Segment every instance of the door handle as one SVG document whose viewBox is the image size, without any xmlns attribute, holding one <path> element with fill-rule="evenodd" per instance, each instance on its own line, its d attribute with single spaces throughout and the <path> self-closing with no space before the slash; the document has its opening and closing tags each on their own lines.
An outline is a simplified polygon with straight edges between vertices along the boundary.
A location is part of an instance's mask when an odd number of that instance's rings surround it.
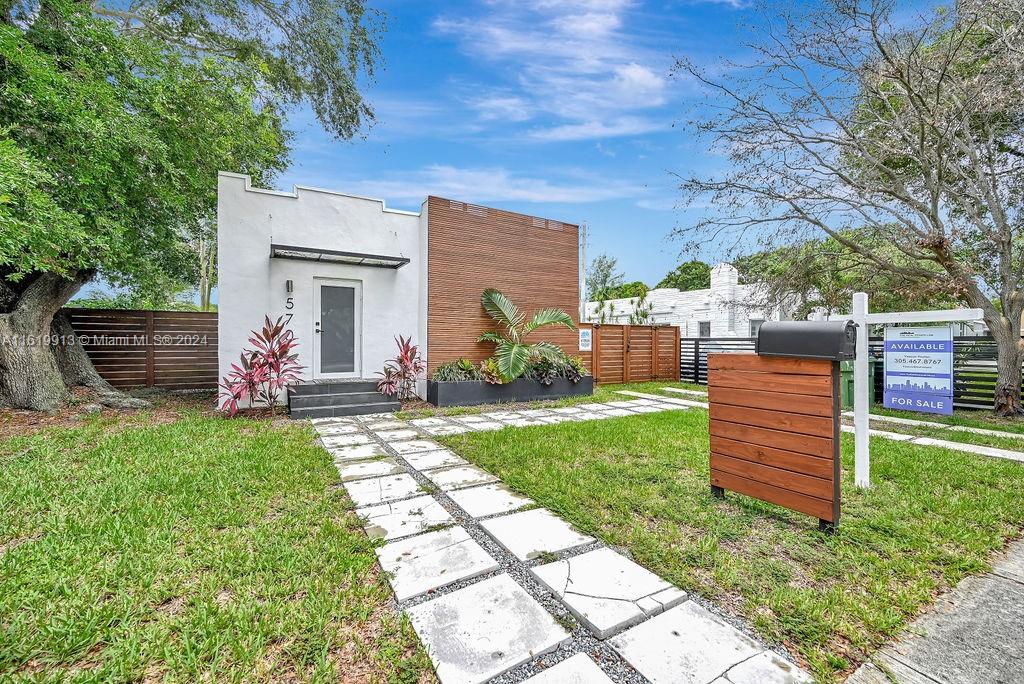
<svg viewBox="0 0 1024 684">
<path fill-rule="evenodd" d="M 315 328 L 314 332 L 315 334 L 319 334 L 322 332 L 320 326 L 320 322 L 316 321 L 318 322 L 315 322 Z"/>
</svg>

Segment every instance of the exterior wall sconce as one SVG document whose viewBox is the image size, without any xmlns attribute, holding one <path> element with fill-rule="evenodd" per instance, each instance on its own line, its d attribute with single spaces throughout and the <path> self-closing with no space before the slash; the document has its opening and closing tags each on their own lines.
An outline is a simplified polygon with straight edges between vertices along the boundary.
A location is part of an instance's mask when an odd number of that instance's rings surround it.
<svg viewBox="0 0 1024 684">
<path fill-rule="evenodd" d="M 289 280 L 286 280 L 286 292 L 290 294 L 293 292 L 293 282 L 291 279 L 287 279 Z"/>
</svg>

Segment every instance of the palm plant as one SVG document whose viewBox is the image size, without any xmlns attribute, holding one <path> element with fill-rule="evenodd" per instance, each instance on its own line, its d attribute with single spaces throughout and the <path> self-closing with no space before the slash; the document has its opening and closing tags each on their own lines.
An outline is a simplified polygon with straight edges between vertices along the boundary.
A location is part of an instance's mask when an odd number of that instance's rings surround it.
<svg viewBox="0 0 1024 684">
<path fill-rule="evenodd" d="M 565 354 L 558 345 L 544 341 L 533 343 L 526 342 L 525 338 L 537 329 L 551 325 L 563 325 L 571 330 L 575 329 L 572 319 L 565 311 L 553 308 L 540 310 L 528 321 L 523 313 L 504 295 L 496 289 L 488 288 L 482 292 L 481 303 L 484 309 L 496 322 L 505 327 L 505 334 L 498 332 L 485 332 L 477 340 L 481 342 L 490 342 L 496 344 L 495 357 L 499 373 L 506 383 L 522 376 L 530 362 L 543 358 L 555 361 L 563 359 Z"/>
</svg>

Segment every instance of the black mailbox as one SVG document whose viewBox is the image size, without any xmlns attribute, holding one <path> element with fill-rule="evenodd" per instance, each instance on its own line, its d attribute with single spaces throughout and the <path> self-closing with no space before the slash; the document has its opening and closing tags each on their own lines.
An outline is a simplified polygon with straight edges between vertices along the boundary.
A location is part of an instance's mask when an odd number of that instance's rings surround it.
<svg viewBox="0 0 1024 684">
<path fill-rule="evenodd" d="M 756 354 L 761 355 L 822 359 L 841 361 L 855 358 L 857 327 L 853 321 L 799 321 L 765 322 L 759 328 L 756 343 Z"/>
</svg>

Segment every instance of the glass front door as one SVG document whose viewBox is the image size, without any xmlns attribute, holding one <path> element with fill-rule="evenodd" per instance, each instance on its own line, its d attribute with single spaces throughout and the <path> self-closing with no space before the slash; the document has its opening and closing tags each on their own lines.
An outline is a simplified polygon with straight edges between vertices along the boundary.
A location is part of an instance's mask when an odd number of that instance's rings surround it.
<svg viewBox="0 0 1024 684">
<path fill-rule="evenodd" d="M 316 377 L 328 378 L 337 377 L 360 377 L 360 358 L 361 284 L 354 281 L 337 281 L 317 280 L 315 290 L 315 349 Z"/>
</svg>

